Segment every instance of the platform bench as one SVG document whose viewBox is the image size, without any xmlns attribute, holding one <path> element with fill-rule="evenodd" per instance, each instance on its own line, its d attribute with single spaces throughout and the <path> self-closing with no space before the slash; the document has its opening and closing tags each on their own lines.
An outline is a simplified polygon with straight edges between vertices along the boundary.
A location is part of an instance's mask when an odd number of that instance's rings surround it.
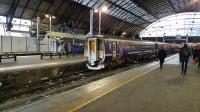
<svg viewBox="0 0 200 112">
<path fill-rule="evenodd" d="M 0 54 L 0 62 L 2 62 L 2 59 L 14 59 L 14 61 L 17 61 L 17 56 L 15 54 L 11 54 L 7 53 L 5 54 Z"/>
<path fill-rule="evenodd" d="M 59 56 L 60 59 L 62 54 L 63 53 L 42 53 L 41 55 L 41 59 L 43 59 L 43 56 L 50 56 L 51 60 L 53 56 Z"/>
</svg>

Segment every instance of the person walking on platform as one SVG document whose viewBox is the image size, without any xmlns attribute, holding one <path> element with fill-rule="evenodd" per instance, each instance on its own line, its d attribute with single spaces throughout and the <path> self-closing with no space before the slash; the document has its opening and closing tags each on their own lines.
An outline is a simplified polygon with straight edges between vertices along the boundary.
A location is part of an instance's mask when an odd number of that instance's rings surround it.
<svg viewBox="0 0 200 112">
<path fill-rule="evenodd" d="M 200 48 L 198 48 L 197 52 L 197 56 L 198 66 L 198 70 L 200 67 Z"/>
<path fill-rule="evenodd" d="M 181 60 L 182 64 L 181 73 L 182 74 L 186 75 L 188 62 L 191 55 L 191 51 L 189 47 L 188 48 L 187 44 L 184 44 L 184 45 L 181 50 L 180 53 Z"/>
<path fill-rule="evenodd" d="M 158 52 L 158 57 L 160 64 L 160 69 L 162 69 L 164 61 L 167 55 L 166 50 L 165 51 L 163 47 L 161 47 L 161 48 Z"/>
<path fill-rule="evenodd" d="M 181 57 L 182 59 L 181 54 L 182 48 L 183 47 L 179 48 L 179 59 L 180 65 L 182 60 Z"/>
<path fill-rule="evenodd" d="M 198 48 L 196 48 L 198 47 L 194 48 L 192 53 L 193 59 L 193 64 L 197 64 L 198 58 L 197 60 L 198 56 Z"/>
</svg>

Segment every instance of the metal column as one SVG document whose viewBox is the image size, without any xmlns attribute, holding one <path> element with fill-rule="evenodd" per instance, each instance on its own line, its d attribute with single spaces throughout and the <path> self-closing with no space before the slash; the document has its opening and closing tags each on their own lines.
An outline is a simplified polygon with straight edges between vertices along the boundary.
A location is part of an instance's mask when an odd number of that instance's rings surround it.
<svg viewBox="0 0 200 112">
<path fill-rule="evenodd" d="M 49 50 L 51 53 L 51 47 L 53 46 L 52 43 L 52 33 L 51 35 L 52 31 L 52 22 L 51 24 L 52 20 L 51 15 L 49 18 L 49 23 L 50 21 L 49 25 L 50 35 L 50 45 L 47 46 L 49 46 Z"/>
<path fill-rule="evenodd" d="M 188 33 L 186 36 L 186 44 L 188 44 Z"/>
<path fill-rule="evenodd" d="M 93 36 L 93 14 L 94 12 L 92 8 L 90 11 L 90 36 Z"/>
<path fill-rule="evenodd" d="M 2 38 L 3 38 L 1 34 L 1 51 L 3 52 L 3 39 Z"/>
<path fill-rule="evenodd" d="M 165 42 L 164 37 L 163 35 L 163 44 Z"/>
<path fill-rule="evenodd" d="M 11 53 L 13 51 L 13 47 L 12 45 L 13 41 L 12 43 L 13 39 L 11 35 Z"/>
<path fill-rule="evenodd" d="M 28 53 L 28 49 L 27 40 L 27 35 L 26 37 L 26 53 Z"/>
<path fill-rule="evenodd" d="M 40 17 L 37 17 L 37 52 L 40 52 L 40 46 L 39 33 L 39 27 L 40 21 Z"/>
<path fill-rule="evenodd" d="M 50 27 L 49 31 L 50 29 L 50 34 L 52 30 L 52 24 L 51 26 L 52 19 L 53 18 L 49 17 L 49 22 L 50 20 L 49 29 Z"/>
<path fill-rule="evenodd" d="M 101 35 L 101 11 L 99 11 L 99 35 Z"/>
</svg>

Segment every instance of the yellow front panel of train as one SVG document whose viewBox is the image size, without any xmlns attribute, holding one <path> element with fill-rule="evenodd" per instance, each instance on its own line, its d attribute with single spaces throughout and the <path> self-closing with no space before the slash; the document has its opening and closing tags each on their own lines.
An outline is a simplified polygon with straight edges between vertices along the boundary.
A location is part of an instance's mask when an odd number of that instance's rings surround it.
<svg viewBox="0 0 200 112">
<path fill-rule="evenodd" d="M 95 52 L 95 42 L 94 41 L 90 41 L 90 50 L 91 52 Z"/>
</svg>

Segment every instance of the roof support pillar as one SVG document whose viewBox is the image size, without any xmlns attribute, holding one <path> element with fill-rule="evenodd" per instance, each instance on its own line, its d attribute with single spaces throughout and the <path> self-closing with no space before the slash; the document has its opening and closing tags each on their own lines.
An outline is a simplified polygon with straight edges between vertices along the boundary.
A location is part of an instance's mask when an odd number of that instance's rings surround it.
<svg viewBox="0 0 200 112">
<path fill-rule="evenodd" d="M 6 22 L 7 26 L 6 24 L 7 30 L 8 31 L 10 31 L 12 27 L 12 23 L 13 17 L 14 16 L 18 5 L 20 1 L 21 0 L 13 0 L 13 1 L 10 7 L 6 17 Z"/>
<path fill-rule="evenodd" d="M 92 8 L 90 11 L 90 36 L 93 36 L 93 14 L 94 12 Z"/>
</svg>

